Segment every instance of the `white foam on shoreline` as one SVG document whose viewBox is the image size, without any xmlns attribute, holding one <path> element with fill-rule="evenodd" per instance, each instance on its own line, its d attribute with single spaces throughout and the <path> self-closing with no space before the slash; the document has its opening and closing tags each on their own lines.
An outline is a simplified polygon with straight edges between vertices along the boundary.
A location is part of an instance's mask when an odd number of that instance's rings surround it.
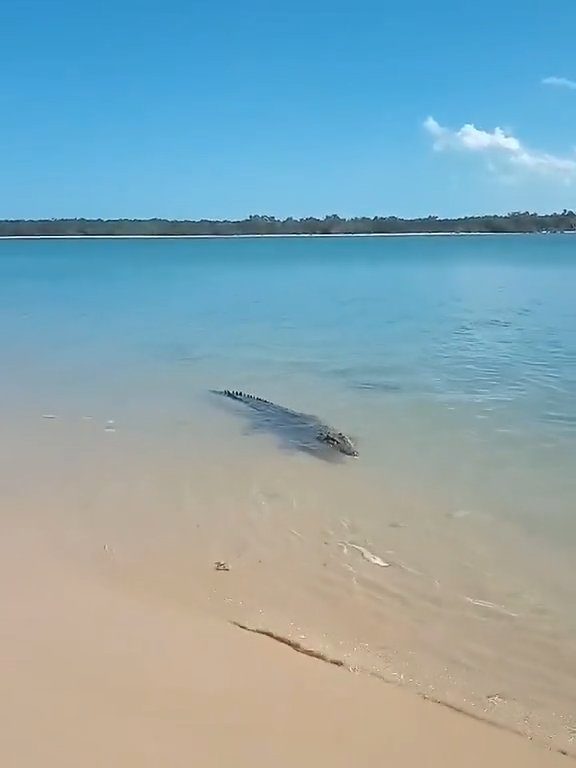
<svg viewBox="0 0 576 768">
<path fill-rule="evenodd" d="M 364 559 L 371 563 L 380 567 L 390 567 L 391 563 L 386 562 L 378 556 L 371 552 L 366 548 L 362 546 L 354 544 L 350 542 L 340 542 L 341 546 L 343 547 L 346 553 L 347 548 L 353 549 L 357 551 L 361 554 Z"/>
</svg>

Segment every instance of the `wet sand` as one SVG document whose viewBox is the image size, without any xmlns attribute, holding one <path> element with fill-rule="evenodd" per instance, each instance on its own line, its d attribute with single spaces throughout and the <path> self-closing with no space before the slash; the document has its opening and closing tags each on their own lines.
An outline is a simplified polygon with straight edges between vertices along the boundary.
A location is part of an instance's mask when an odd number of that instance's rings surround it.
<svg viewBox="0 0 576 768">
<path fill-rule="evenodd" d="M 233 622 L 268 631 L 361 671 L 362 677 L 395 690 L 400 686 L 419 702 L 423 695 L 553 749 L 573 752 L 573 635 L 560 634 L 560 608 L 573 602 L 550 566 L 545 572 L 526 552 L 536 582 L 558 596 L 538 624 L 522 599 L 522 584 L 511 581 L 506 568 L 494 571 L 498 543 L 473 515 L 454 521 L 428 505 L 428 520 L 423 525 L 421 514 L 367 481 L 363 463 L 350 464 L 349 471 L 271 449 L 260 454 L 258 436 L 219 434 L 228 422 L 212 416 L 209 428 L 215 442 L 195 438 L 210 431 L 184 423 L 169 430 L 143 430 L 127 413 L 105 412 L 92 419 L 46 410 L 45 415 L 7 418 L 0 454 L 0 540 L 7 542 L 22 525 L 35 535 L 5 546 L 21 560 L 17 570 L 5 573 L 4 585 L 20 584 L 25 579 L 45 585 L 56 575 L 44 602 L 54 617 L 72 582 L 88 592 L 74 599 L 83 606 L 103 600 L 103 592 L 119 603 L 117 616 L 143 605 L 151 622 L 171 609 L 194 631 L 197 621 L 230 639 L 233 649 L 221 652 L 226 665 L 240 636 L 296 657 L 291 647 L 232 627 Z M 203 658 L 209 649 L 188 638 L 191 654 Z M 228 561 L 231 573 L 220 573 L 213 568 L 216 560 Z M 368 552 L 392 564 L 384 569 L 365 557 Z M 116 619 L 102 615 L 93 636 Z M 94 653 L 86 668 L 102 667 Z M 42 647 L 29 652 L 30 659 L 42 658 Z M 43 605 L 44 598 L 36 594 L 28 602 Z M 468 565 L 463 574 L 456 568 L 462 559 Z M 38 622 L 33 635 L 47 635 Z M 490 565 L 490 582 L 480 579 Z M 109 415 L 114 417 L 114 431 L 109 431 Z M 484 601 L 474 605 L 465 595 Z M 499 604 L 519 615 L 504 613 Z M 190 663 L 182 653 L 183 669 Z"/>
<path fill-rule="evenodd" d="M 545 750 L 516 735 L 422 699 L 412 693 L 307 656 L 269 638 L 242 631 L 192 605 L 188 609 L 136 595 L 102 579 L 97 570 L 74 563 L 33 532 L 3 525 L 0 549 L 0 591 L 4 614 L 0 636 L 0 653 L 3 660 L 0 761 L 6 768 L 56 767 L 113 768 L 172 766 L 263 766 L 384 764 L 408 766 L 522 766 L 526 768 L 567 765 L 569 758 Z"/>
</svg>

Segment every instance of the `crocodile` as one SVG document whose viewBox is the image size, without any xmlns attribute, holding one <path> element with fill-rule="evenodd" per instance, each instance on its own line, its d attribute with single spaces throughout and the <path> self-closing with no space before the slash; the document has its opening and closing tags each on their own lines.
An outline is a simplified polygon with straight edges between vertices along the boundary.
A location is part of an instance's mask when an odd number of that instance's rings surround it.
<svg viewBox="0 0 576 768">
<path fill-rule="evenodd" d="M 358 457 L 358 452 L 352 440 L 343 433 L 328 426 L 314 416 L 298 412 L 256 396 L 239 391 L 238 390 L 211 390 L 215 394 L 220 395 L 246 405 L 258 414 L 261 423 L 266 427 L 280 431 L 290 444 L 296 443 L 300 448 L 313 452 L 315 446 L 319 447 L 319 443 L 347 456 Z"/>
</svg>

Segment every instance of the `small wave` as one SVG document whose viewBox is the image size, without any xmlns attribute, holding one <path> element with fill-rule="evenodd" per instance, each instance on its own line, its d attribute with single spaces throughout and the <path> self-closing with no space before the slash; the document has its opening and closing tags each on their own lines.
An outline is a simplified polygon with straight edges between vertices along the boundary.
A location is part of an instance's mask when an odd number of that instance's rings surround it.
<svg viewBox="0 0 576 768">
<path fill-rule="evenodd" d="M 465 600 L 474 605 L 496 611 L 505 615 L 516 618 L 520 615 L 513 612 L 504 607 L 494 603 L 487 601 L 475 599 L 468 596 L 465 597 Z"/>
<path fill-rule="evenodd" d="M 478 327 L 495 327 L 508 328 L 512 326 L 512 322 L 498 318 L 491 318 L 484 320 L 477 323 Z"/>
<path fill-rule="evenodd" d="M 339 542 L 346 552 L 347 548 L 353 549 L 359 552 L 365 560 L 380 567 L 390 567 L 392 564 L 385 561 L 364 547 L 350 542 Z"/>
<path fill-rule="evenodd" d="M 401 392 L 403 389 L 400 385 L 389 382 L 365 381 L 358 381 L 351 384 L 351 388 L 359 390 L 374 391 L 393 393 Z"/>
<path fill-rule="evenodd" d="M 328 657 L 325 653 L 303 646 L 298 642 L 287 637 L 279 634 L 270 630 L 249 626 L 236 621 L 231 621 L 232 625 L 244 631 L 262 635 L 291 648 L 297 652 L 339 667 L 346 666 L 343 660 L 333 657 Z"/>
<path fill-rule="evenodd" d="M 571 414 L 559 412 L 546 412 L 542 417 L 544 421 L 566 426 L 571 427 L 576 427 L 576 414 Z"/>
</svg>

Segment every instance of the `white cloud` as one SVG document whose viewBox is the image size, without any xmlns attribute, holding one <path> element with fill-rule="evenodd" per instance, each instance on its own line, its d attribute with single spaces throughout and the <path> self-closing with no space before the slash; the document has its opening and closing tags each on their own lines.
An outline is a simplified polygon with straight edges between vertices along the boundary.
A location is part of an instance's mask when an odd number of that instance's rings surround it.
<svg viewBox="0 0 576 768">
<path fill-rule="evenodd" d="M 498 127 L 491 133 L 478 129 L 472 124 L 466 124 L 455 132 L 440 125 L 431 115 L 424 121 L 424 126 L 435 139 L 434 145 L 436 149 L 442 149 L 450 147 L 458 147 L 473 151 L 491 149 L 501 149 L 514 152 L 520 150 L 520 143 L 516 138 L 505 133 L 505 131 Z"/>
<path fill-rule="evenodd" d="M 571 80 L 567 78 L 563 77 L 550 76 L 542 79 L 542 84 L 557 87 L 566 88 L 572 90 L 576 90 L 576 81 Z"/>
<path fill-rule="evenodd" d="M 432 136 L 434 149 L 438 151 L 453 150 L 472 152 L 486 156 L 490 167 L 494 169 L 497 160 L 516 168 L 521 168 L 529 172 L 562 177 L 566 182 L 576 177 L 576 157 L 561 157 L 548 153 L 529 149 L 523 145 L 519 139 L 498 126 L 491 132 L 480 129 L 470 123 L 463 125 L 459 130 L 452 130 L 441 125 L 430 115 L 424 122 L 424 128 Z"/>
</svg>

